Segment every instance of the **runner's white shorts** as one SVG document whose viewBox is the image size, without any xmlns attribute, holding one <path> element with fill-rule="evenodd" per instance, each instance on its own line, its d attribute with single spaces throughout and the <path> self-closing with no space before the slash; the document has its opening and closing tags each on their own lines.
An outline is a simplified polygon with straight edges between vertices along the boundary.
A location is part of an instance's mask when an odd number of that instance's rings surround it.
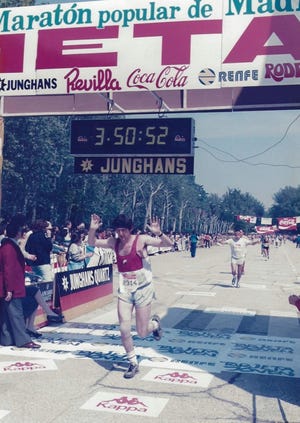
<svg viewBox="0 0 300 423">
<path fill-rule="evenodd" d="M 127 291 L 122 292 L 118 291 L 118 299 L 134 305 L 136 308 L 143 307 L 144 307 L 152 303 L 152 302 L 155 297 L 154 286 L 152 282 L 142 287 L 140 287 L 133 292 Z"/>
<path fill-rule="evenodd" d="M 238 259 L 232 258 L 231 261 L 232 264 L 235 265 L 243 265 L 245 261 L 245 258 L 242 258 Z"/>
</svg>

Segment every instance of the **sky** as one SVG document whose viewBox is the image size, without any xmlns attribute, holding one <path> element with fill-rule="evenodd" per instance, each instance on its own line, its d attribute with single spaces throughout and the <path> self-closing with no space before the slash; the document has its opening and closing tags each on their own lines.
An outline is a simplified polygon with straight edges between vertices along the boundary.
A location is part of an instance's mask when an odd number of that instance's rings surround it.
<svg viewBox="0 0 300 423">
<path fill-rule="evenodd" d="M 274 203 L 273 195 L 286 186 L 298 187 L 300 183 L 300 110 L 295 110 L 279 111 L 261 111 L 198 113 L 191 116 L 195 119 L 197 140 L 196 145 L 194 163 L 195 182 L 203 187 L 207 193 L 222 195 L 226 193 L 228 189 L 238 188 L 243 194 L 247 192 L 263 204 L 266 210 Z"/>
</svg>

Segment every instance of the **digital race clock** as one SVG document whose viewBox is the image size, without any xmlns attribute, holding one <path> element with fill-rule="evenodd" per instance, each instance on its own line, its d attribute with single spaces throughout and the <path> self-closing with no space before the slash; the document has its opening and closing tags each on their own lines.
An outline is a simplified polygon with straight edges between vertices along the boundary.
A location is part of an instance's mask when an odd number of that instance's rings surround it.
<svg viewBox="0 0 300 423">
<path fill-rule="evenodd" d="M 192 118 L 150 118 L 148 119 L 121 119 L 99 120 L 76 120 L 72 121 L 71 130 L 71 154 L 77 155 L 112 156 L 127 155 L 125 156 L 136 155 L 145 156 L 166 155 L 170 156 L 183 155 L 193 155 L 194 121 Z"/>
</svg>

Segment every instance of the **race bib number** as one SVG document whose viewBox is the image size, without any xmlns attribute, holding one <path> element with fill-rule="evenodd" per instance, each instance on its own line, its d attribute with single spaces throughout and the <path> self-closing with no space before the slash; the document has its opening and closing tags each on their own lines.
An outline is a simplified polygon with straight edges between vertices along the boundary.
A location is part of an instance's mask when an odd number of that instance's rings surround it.
<svg viewBox="0 0 300 423">
<path fill-rule="evenodd" d="M 123 285 L 124 289 L 128 292 L 135 292 L 137 289 L 139 285 L 138 281 L 137 280 L 136 274 L 130 274 L 127 273 L 123 274 Z"/>
</svg>

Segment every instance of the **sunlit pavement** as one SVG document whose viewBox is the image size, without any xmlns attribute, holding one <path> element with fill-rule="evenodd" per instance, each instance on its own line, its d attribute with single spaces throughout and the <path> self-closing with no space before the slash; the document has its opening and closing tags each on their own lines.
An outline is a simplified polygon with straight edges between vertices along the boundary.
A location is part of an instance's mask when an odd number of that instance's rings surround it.
<svg viewBox="0 0 300 423">
<path fill-rule="evenodd" d="M 191 258 L 189 252 L 176 252 L 153 256 L 152 260 L 157 298 L 152 310 L 162 317 L 164 336 L 158 343 L 150 336 L 142 341 L 135 336 L 135 343 L 140 362 L 140 371 L 132 380 L 123 379 L 123 372 L 126 367 L 117 324 L 116 301 L 98 310 L 61 325 L 44 328 L 40 350 L 24 350 L 7 347 L 0 348 L 0 421 L 4 423 L 56 423 L 123 422 L 178 422 L 186 421 L 199 423 L 220 422 L 277 422 L 300 423 L 300 315 L 294 307 L 288 304 L 288 296 L 293 293 L 300 294 L 300 251 L 290 241 L 278 248 L 272 247 L 269 261 L 261 257 L 259 245 L 248 247 L 246 266 L 240 289 L 231 286 L 229 246 L 215 246 L 210 249 L 198 249 L 195 258 Z"/>
</svg>

